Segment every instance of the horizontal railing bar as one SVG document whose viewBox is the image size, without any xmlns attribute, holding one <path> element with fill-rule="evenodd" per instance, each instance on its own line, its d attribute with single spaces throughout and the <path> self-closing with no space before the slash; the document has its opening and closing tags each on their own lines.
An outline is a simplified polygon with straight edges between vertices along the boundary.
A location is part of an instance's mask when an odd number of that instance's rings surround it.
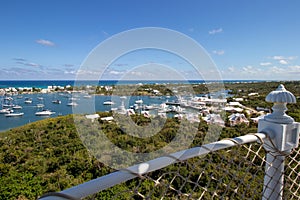
<svg viewBox="0 0 300 200">
<path fill-rule="evenodd" d="M 208 153 L 219 150 L 231 147 L 248 143 L 252 143 L 258 141 L 263 141 L 267 136 L 263 133 L 257 133 L 253 134 L 249 134 L 235 138 L 222 140 L 197 147 L 192 148 L 174 153 L 151 160 L 150 161 L 135 165 L 122 170 L 117 171 L 90 181 L 81 184 L 76 186 L 72 187 L 60 192 L 65 197 L 62 197 L 56 193 L 44 195 L 39 199 L 48 200 L 53 199 L 57 200 L 70 199 L 80 199 L 96 193 L 121 183 L 142 175 L 168 166 L 176 162 L 183 161 L 195 157 L 208 154 Z"/>
</svg>

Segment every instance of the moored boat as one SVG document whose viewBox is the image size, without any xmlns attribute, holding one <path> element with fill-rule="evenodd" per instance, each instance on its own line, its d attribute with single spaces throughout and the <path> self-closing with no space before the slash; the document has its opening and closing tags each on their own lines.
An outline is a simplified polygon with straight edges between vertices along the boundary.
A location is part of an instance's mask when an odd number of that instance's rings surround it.
<svg viewBox="0 0 300 200">
<path fill-rule="evenodd" d="M 86 95 L 84 96 L 83 97 L 83 98 L 88 99 L 92 98 L 92 96 L 90 95 Z"/>
<path fill-rule="evenodd" d="M 44 106 L 44 104 L 37 104 L 36 107 L 41 108 L 45 107 Z"/>
<path fill-rule="evenodd" d="M 109 100 L 108 101 L 104 101 L 103 104 L 104 105 L 113 105 L 115 103 L 113 101 Z"/>
<path fill-rule="evenodd" d="M 4 108 L 0 110 L 0 114 L 8 114 L 13 112 L 13 110 L 9 108 Z"/>
<path fill-rule="evenodd" d="M 4 115 L 7 117 L 19 117 L 24 115 L 24 113 L 9 113 Z"/>
<path fill-rule="evenodd" d="M 143 100 L 141 99 L 137 100 L 134 102 L 137 104 L 142 104 L 143 102 Z"/>
<path fill-rule="evenodd" d="M 18 105 L 16 105 L 11 108 L 15 109 L 22 109 L 22 106 Z"/>
<path fill-rule="evenodd" d="M 50 111 L 52 110 L 41 110 L 43 111 L 36 112 L 35 115 L 38 116 L 49 116 L 55 113 L 55 112 Z"/>
<path fill-rule="evenodd" d="M 59 100 L 53 100 L 52 103 L 55 104 L 61 104 L 61 101 Z"/>
<path fill-rule="evenodd" d="M 24 102 L 24 103 L 29 104 L 33 103 L 32 102 L 32 99 L 30 98 L 26 98 Z"/>
<path fill-rule="evenodd" d="M 69 106 L 77 106 L 79 104 L 75 102 L 70 102 L 66 105 Z"/>
</svg>

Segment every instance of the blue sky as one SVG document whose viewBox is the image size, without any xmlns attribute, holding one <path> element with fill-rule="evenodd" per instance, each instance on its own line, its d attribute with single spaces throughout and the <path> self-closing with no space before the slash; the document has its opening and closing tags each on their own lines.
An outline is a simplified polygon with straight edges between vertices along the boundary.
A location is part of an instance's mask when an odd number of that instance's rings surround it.
<svg viewBox="0 0 300 200">
<path fill-rule="evenodd" d="M 79 67 L 92 50 L 100 43 L 114 35 L 127 30 L 145 27 L 160 27 L 174 30 L 187 35 L 199 43 L 207 52 L 215 63 L 223 79 L 295 80 L 299 80 L 300 74 L 300 1 L 294 0 L 254 0 L 250 1 L 230 0 L 192 0 L 188 1 L 166 0 L 90 0 L 84 1 L 72 0 L 46 0 L 42 1 L 34 0 L 2 0 L 0 8 L 0 80 L 23 79 L 74 79 L 77 73 L 81 72 Z M 190 66 L 171 55 L 157 51 L 143 51 L 119 59 L 112 63 L 107 73 L 108 78 L 114 78 L 116 74 L 126 73 L 131 68 L 138 64 L 149 63 L 153 62 L 171 66 L 186 73 L 189 79 Z"/>
</svg>

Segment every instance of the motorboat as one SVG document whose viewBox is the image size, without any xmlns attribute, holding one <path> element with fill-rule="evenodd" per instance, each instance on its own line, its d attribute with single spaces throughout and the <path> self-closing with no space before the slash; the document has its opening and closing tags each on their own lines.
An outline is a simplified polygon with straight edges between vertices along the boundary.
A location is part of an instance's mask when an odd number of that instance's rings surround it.
<svg viewBox="0 0 300 200">
<path fill-rule="evenodd" d="M 75 102 L 70 102 L 66 105 L 69 106 L 77 106 L 79 104 Z"/>
<path fill-rule="evenodd" d="M 83 98 L 88 99 L 92 98 L 92 96 L 90 95 L 84 95 Z"/>
<path fill-rule="evenodd" d="M 10 108 L 14 106 L 13 104 L 3 104 L 2 107 L 5 108 Z"/>
<path fill-rule="evenodd" d="M 104 105 L 113 105 L 115 103 L 113 101 L 109 100 L 108 101 L 104 101 L 103 104 Z"/>
<path fill-rule="evenodd" d="M 16 105 L 11 108 L 15 109 L 22 109 L 22 106 L 18 105 Z"/>
<path fill-rule="evenodd" d="M 52 103 L 57 104 L 61 104 L 61 101 L 59 100 L 53 100 Z"/>
<path fill-rule="evenodd" d="M 13 110 L 9 108 L 4 108 L 0 110 L 0 114 L 9 114 L 13 112 Z"/>
<path fill-rule="evenodd" d="M 71 97 L 70 96 L 69 101 L 74 101 L 79 99 L 76 97 Z"/>
<path fill-rule="evenodd" d="M 45 107 L 44 106 L 44 104 L 37 104 L 36 107 L 41 108 Z"/>
<path fill-rule="evenodd" d="M 43 111 L 36 112 L 35 115 L 38 116 L 49 116 L 55 113 L 56 112 L 53 112 L 49 110 L 41 110 Z"/>
<path fill-rule="evenodd" d="M 137 100 L 134 102 L 137 104 L 142 104 L 143 102 L 143 100 L 141 99 Z"/>
<path fill-rule="evenodd" d="M 22 113 L 17 112 L 19 113 L 9 113 L 4 115 L 7 117 L 19 117 L 24 115 L 23 111 Z"/>
<path fill-rule="evenodd" d="M 32 102 L 32 99 L 30 98 L 26 98 L 24 102 L 24 103 L 29 104 L 33 103 Z"/>
</svg>

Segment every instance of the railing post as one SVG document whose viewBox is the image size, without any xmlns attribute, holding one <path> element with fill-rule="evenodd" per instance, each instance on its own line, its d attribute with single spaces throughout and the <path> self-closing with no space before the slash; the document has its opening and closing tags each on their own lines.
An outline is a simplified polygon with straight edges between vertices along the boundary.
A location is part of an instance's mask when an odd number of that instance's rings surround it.
<svg viewBox="0 0 300 200">
<path fill-rule="evenodd" d="M 267 151 L 266 158 L 265 171 L 263 192 L 262 197 L 263 200 L 278 200 L 283 199 L 284 177 L 284 166 L 285 156 L 289 154 L 293 148 L 297 148 L 299 141 L 300 123 L 294 122 L 293 118 L 285 114 L 286 109 L 287 111 L 286 103 L 296 103 L 296 99 L 294 95 L 290 92 L 285 89 L 283 85 L 279 85 L 278 88 L 267 95 L 266 100 L 268 102 L 273 102 L 274 106 L 272 107 L 273 113 L 266 115 L 263 119 L 259 120 L 258 127 L 258 131 L 266 134 L 268 138 L 265 140 L 264 147 Z"/>
</svg>

